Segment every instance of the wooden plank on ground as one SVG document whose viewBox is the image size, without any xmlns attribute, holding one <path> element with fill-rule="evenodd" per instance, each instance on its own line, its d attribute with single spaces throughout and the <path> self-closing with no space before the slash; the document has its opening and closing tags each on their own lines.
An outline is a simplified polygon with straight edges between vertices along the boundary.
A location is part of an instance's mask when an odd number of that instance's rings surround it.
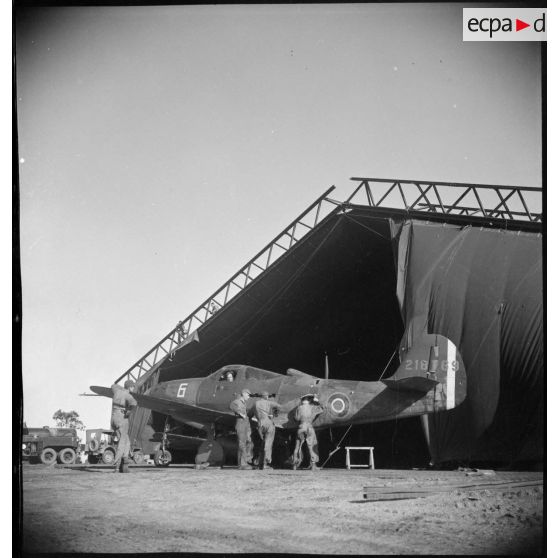
<svg viewBox="0 0 558 558">
<path fill-rule="evenodd" d="M 363 492 L 363 497 L 368 500 L 384 500 L 407 499 L 424 497 L 436 494 L 458 491 L 502 490 L 538 486 L 542 486 L 543 482 L 541 478 L 540 480 L 520 481 L 489 482 L 461 484 L 452 484 L 421 486 L 410 484 L 386 487 L 370 486 L 364 487 Z"/>
</svg>

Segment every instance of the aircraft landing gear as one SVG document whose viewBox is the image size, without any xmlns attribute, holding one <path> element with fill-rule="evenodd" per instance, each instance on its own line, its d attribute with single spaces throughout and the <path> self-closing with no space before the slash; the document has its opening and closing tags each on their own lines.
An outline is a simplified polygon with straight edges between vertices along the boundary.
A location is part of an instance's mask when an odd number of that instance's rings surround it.
<svg viewBox="0 0 558 558">
<path fill-rule="evenodd" d="M 165 422 L 165 423 L 161 445 L 159 450 L 156 451 L 154 458 L 154 462 L 155 466 L 160 467 L 168 467 L 172 461 L 172 457 L 171 452 L 167 449 L 168 443 L 168 438 L 167 433 L 170 429 L 170 425 L 168 423 L 168 417 Z"/>
<path fill-rule="evenodd" d="M 172 460 L 172 456 L 170 452 L 171 451 L 159 449 L 155 454 L 154 459 L 155 466 L 160 467 L 168 467 Z"/>
</svg>

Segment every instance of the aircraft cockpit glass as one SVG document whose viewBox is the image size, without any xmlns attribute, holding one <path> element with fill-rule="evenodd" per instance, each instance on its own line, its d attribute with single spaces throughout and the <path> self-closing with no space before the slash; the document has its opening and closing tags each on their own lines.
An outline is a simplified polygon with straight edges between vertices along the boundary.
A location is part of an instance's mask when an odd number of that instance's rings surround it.
<svg viewBox="0 0 558 558">
<path fill-rule="evenodd" d="M 223 372 L 219 378 L 219 381 L 229 382 L 233 382 L 235 380 L 237 372 L 233 370 L 228 370 Z"/>
<path fill-rule="evenodd" d="M 247 366 L 246 369 L 245 376 L 246 380 L 252 380 L 250 379 L 260 380 L 273 379 L 277 377 L 275 373 L 265 370 L 251 367 Z"/>
</svg>

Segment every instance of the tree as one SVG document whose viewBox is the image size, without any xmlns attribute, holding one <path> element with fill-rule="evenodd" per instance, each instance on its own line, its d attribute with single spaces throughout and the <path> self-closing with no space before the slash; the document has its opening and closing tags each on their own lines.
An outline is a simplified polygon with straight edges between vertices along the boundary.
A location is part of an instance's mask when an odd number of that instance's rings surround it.
<svg viewBox="0 0 558 558">
<path fill-rule="evenodd" d="M 65 412 L 60 409 L 54 413 L 53 418 L 56 422 L 56 426 L 66 428 L 74 428 L 78 430 L 84 430 L 85 428 L 84 424 L 79 418 L 79 414 L 74 410 L 67 412 Z"/>
</svg>

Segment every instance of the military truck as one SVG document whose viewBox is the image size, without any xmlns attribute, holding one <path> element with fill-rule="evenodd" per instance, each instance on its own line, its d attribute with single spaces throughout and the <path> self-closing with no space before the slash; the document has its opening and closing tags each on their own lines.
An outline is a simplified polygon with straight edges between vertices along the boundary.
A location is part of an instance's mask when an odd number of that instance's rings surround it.
<svg viewBox="0 0 558 558">
<path fill-rule="evenodd" d="M 46 426 L 39 428 L 29 428 L 24 425 L 22 440 L 22 457 L 32 463 L 39 461 L 44 464 L 50 465 L 57 461 L 62 464 L 73 464 L 76 459 L 76 452 L 79 447 L 79 439 L 76 428 L 54 428 Z"/>
<path fill-rule="evenodd" d="M 107 464 L 113 464 L 115 459 L 116 451 L 118 440 L 115 432 L 110 430 L 100 429 L 88 429 L 86 432 L 86 438 L 85 449 L 87 457 L 87 461 L 92 464 L 96 464 L 100 462 Z M 143 460 L 143 454 L 139 448 L 130 455 L 135 463 L 141 463 Z"/>
<path fill-rule="evenodd" d="M 113 431 L 101 429 L 88 429 L 86 432 L 86 436 L 85 449 L 87 457 L 87 461 L 92 464 L 96 464 L 100 462 L 107 464 L 113 464 L 115 457 L 117 444 L 117 440 Z"/>
</svg>

